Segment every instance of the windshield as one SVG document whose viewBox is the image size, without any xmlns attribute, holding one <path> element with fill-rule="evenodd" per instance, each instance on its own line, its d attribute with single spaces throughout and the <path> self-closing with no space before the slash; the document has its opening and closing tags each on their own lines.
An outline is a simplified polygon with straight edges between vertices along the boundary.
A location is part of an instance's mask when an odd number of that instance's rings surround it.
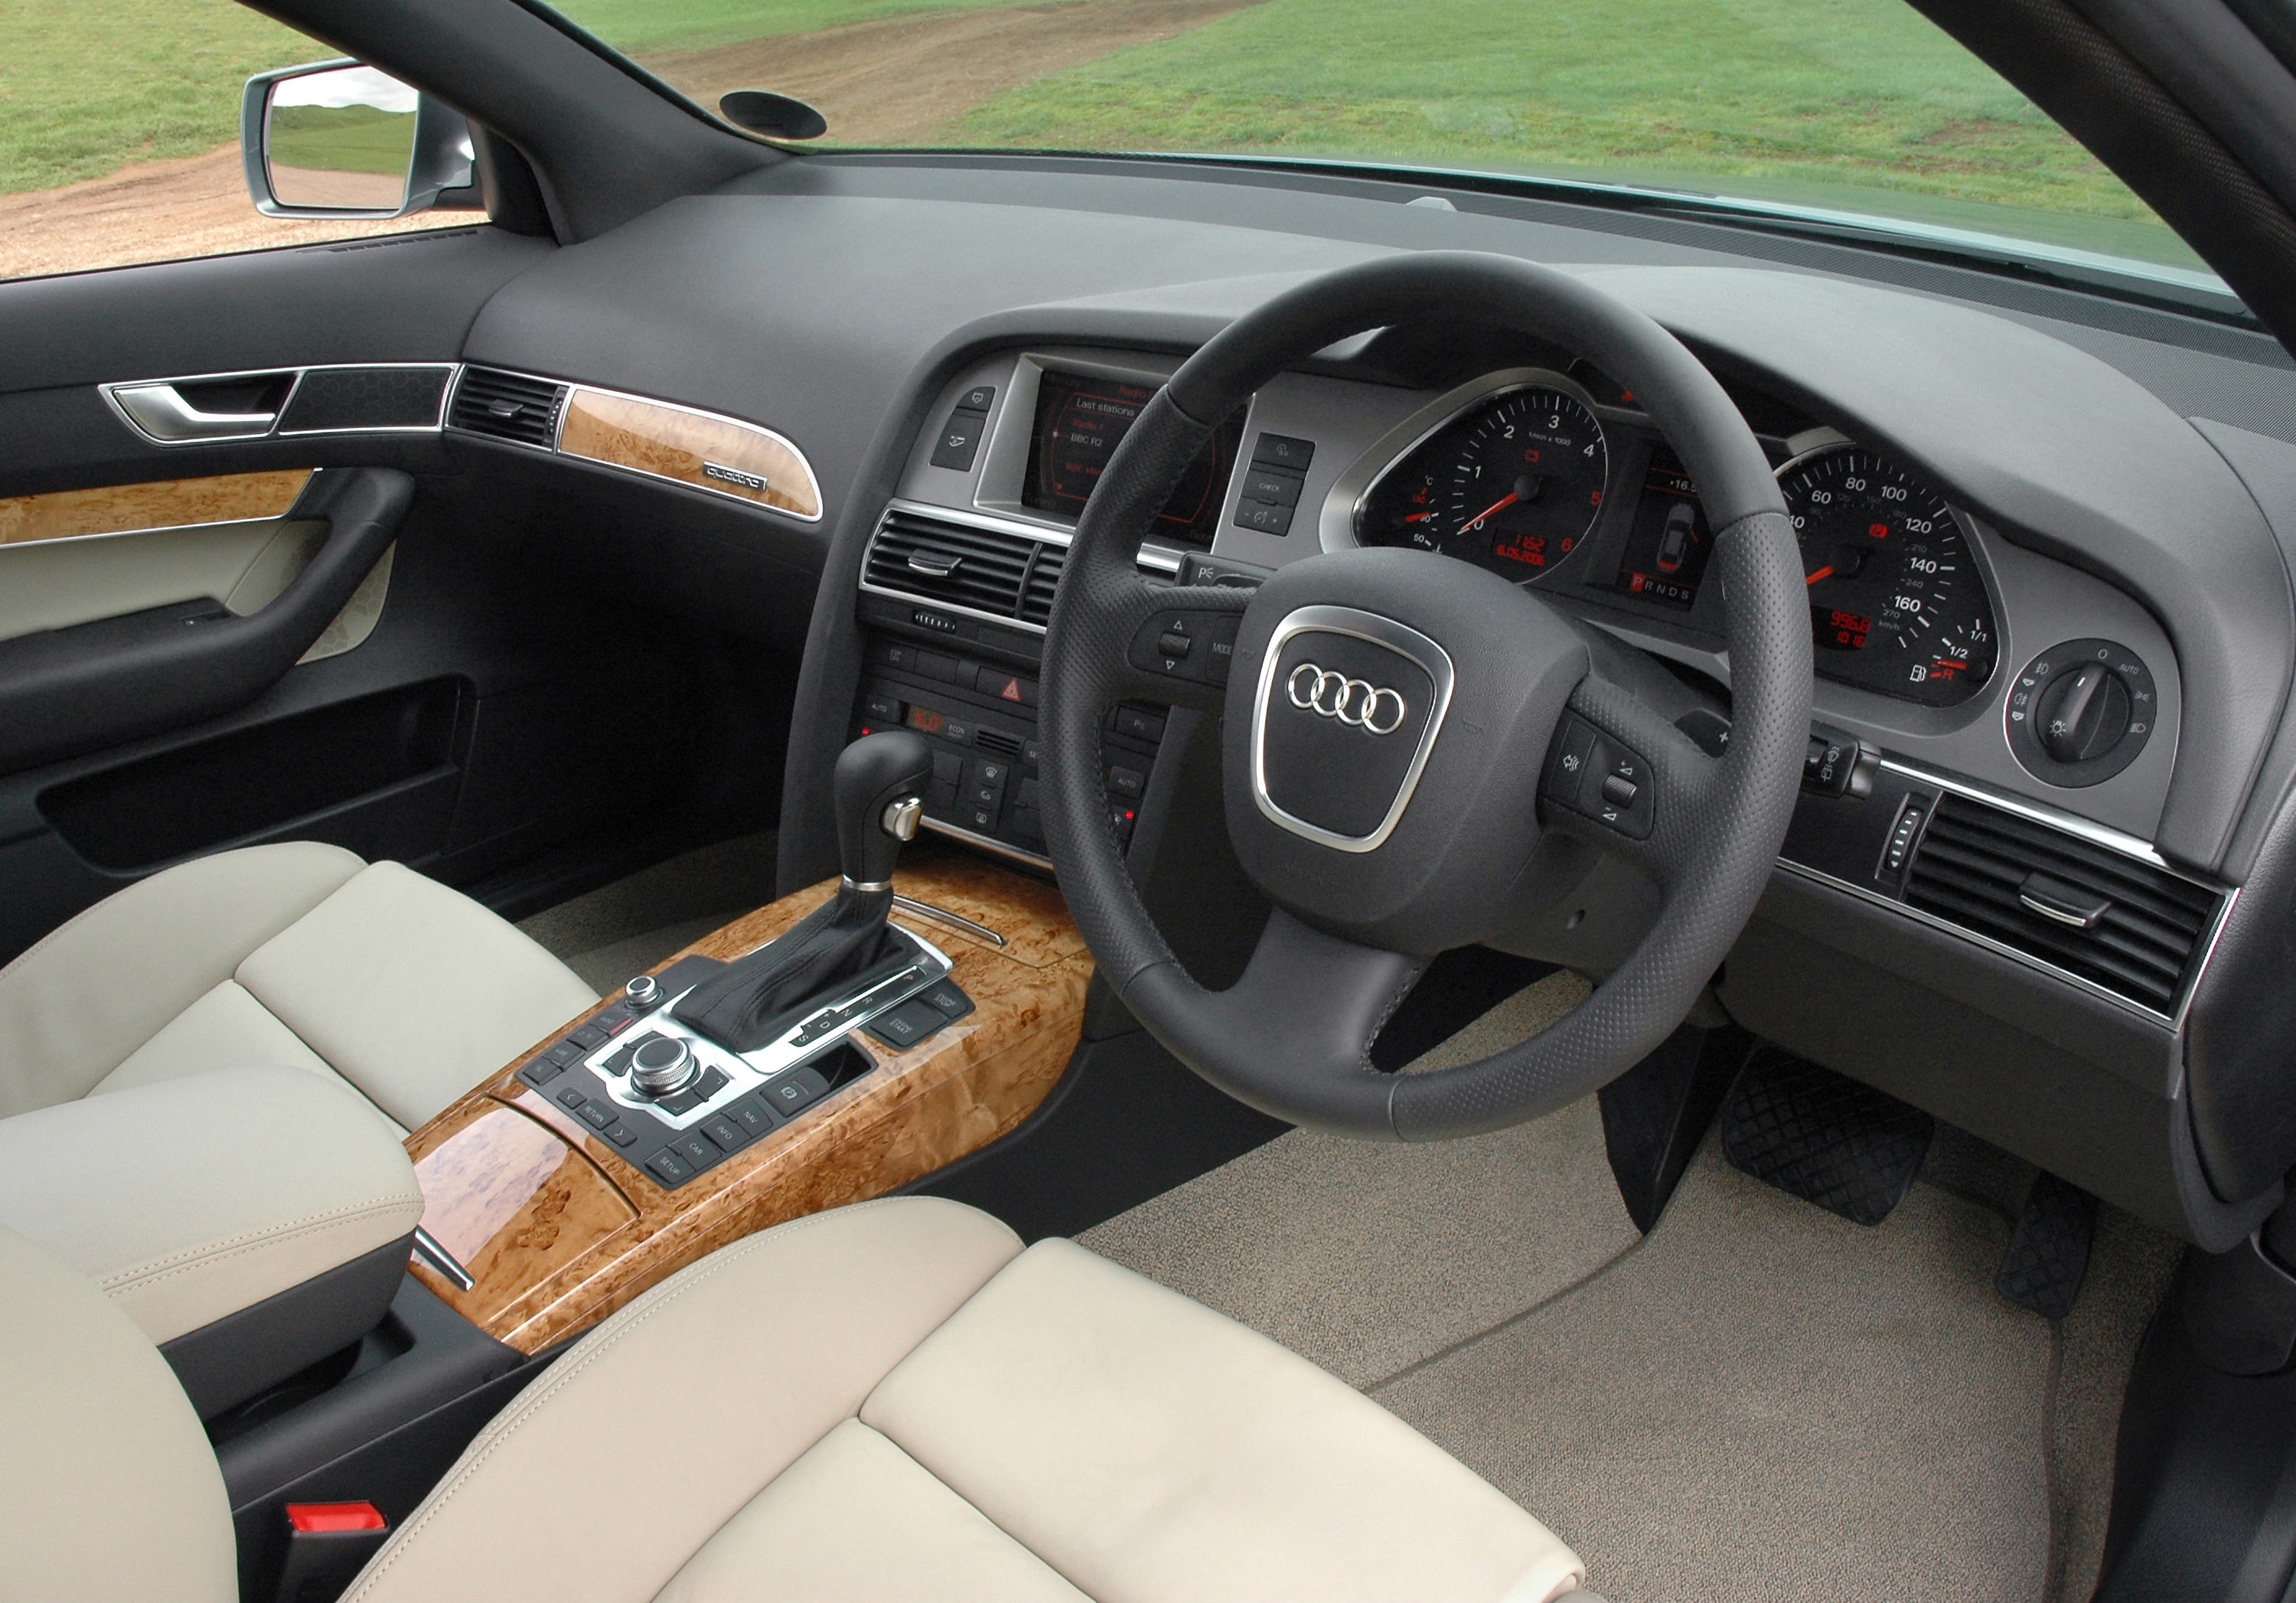
<svg viewBox="0 0 2296 1603">
<path fill-rule="evenodd" d="M 1902 0 L 1086 0 L 1027 4 L 970 0 L 560 0 L 562 13 L 708 109 L 731 90 L 763 89 L 803 99 L 824 113 L 829 130 L 807 148 L 973 148 L 1173 153 L 1354 163 L 1590 183 L 1731 201 L 1816 225 L 1865 219 L 1939 242 L 2067 263 L 2118 266 L 2155 279 L 2223 292 L 2219 283 L 2150 209 L 2026 98 Z"/>
</svg>

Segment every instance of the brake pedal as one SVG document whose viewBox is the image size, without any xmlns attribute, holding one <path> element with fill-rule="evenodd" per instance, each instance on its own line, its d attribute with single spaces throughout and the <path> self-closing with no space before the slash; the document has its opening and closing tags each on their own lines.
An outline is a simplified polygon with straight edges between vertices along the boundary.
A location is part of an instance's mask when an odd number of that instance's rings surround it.
<svg viewBox="0 0 2296 1603">
<path fill-rule="evenodd" d="M 1997 1291 L 2005 1300 L 2054 1321 L 2070 1311 L 2085 1276 L 2098 1211 L 2095 1196 L 2045 1171 L 2036 1177 L 2019 1214 L 1996 1280 Z"/>
<path fill-rule="evenodd" d="M 1898 1206 L 1918 1172 L 1936 1130 L 1931 1115 L 1843 1075 L 1772 1048 L 1758 1052 L 1742 1071 L 1721 1117 L 1724 1151 L 1732 1163 L 1748 1174 L 1861 1225 L 1876 1226 Z"/>
</svg>

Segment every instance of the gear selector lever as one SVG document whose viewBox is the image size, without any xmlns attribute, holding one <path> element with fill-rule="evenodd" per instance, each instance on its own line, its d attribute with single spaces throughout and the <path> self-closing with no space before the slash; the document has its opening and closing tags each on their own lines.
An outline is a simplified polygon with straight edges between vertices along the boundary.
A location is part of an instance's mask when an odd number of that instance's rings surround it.
<svg viewBox="0 0 2296 1603">
<path fill-rule="evenodd" d="M 932 766 L 932 751 L 926 739 L 908 730 L 888 730 L 865 736 L 849 746 L 837 760 L 833 780 L 842 877 L 835 898 L 777 939 L 695 986 L 672 1009 L 676 1019 L 734 1052 L 750 1052 L 773 1039 L 775 1020 L 887 957 L 892 875 L 902 845 L 914 835 Z"/>
</svg>

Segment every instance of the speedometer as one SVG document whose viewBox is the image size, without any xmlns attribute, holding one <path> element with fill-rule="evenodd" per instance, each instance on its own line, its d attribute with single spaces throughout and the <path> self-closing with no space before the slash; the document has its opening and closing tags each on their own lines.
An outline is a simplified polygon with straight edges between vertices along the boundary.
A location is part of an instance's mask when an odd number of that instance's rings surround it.
<svg viewBox="0 0 2296 1603">
<path fill-rule="evenodd" d="M 1574 392 L 1557 384 L 1534 384 L 1500 393 L 1442 427 L 1392 466 L 1367 493 L 1357 522 L 1365 543 L 1414 546 L 1468 560 L 1517 581 L 1529 582 L 1551 571 L 1584 544 L 1602 506 L 1610 469 L 1608 440 L 1594 413 Z"/>
<path fill-rule="evenodd" d="M 1975 694 L 1989 679 L 1997 659 L 1996 629 L 1989 601 L 1964 530 L 1941 495 L 1919 476 L 1870 448 L 1841 443 L 1798 457 L 1778 471 L 1781 486 L 1797 534 L 1809 601 L 1816 672 L 1898 698 L 1935 705 L 1958 704 Z"/>
</svg>

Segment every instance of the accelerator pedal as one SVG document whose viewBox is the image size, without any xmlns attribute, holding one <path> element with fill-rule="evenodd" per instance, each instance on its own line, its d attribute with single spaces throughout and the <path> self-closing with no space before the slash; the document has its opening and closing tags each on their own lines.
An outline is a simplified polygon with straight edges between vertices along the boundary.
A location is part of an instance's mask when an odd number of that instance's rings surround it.
<svg viewBox="0 0 2296 1603">
<path fill-rule="evenodd" d="M 1920 1168 L 1936 1130 L 1932 1116 L 1870 1087 L 1774 1048 L 1761 1048 L 1747 1062 L 1725 1106 L 1721 1123 L 1725 1155 L 1746 1173 L 1861 1225 L 1879 1225 L 1902 1200 Z"/>
<path fill-rule="evenodd" d="M 2044 1171 L 2036 1177 L 2021 1208 L 1997 1278 L 1997 1291 L 2005 1300 L 2054 1321 L 2070 1313 L 2084 1278 L 2098 1212 L 2095 1196 Z"/>
</svg>

